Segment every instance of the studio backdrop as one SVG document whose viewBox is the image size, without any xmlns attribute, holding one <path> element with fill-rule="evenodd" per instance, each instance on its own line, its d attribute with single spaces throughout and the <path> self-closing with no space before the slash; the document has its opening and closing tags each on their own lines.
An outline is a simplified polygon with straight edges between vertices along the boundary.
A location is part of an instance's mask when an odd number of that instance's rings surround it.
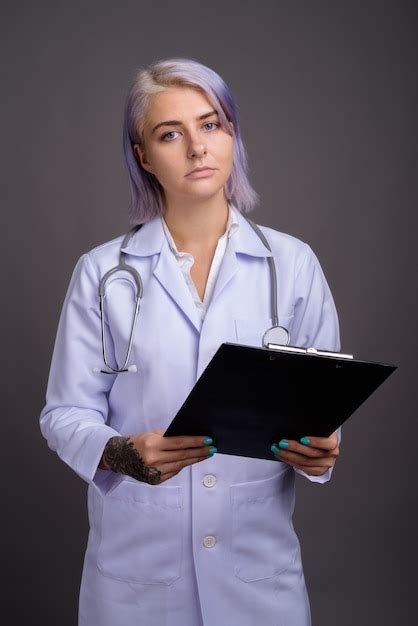
<svg viewBox="0 0 418 626">
<path fill-rule="evenodd" d="M 214 2 L 210 3 L 75 2 L 4 3 L 1 18 L 2 122 L 3 382 L 2 448 L 4 473 L 3 530 L 4 609 L 8 624 L 75 625 L 82 561 L 87 538 L 86 485 L 47 446 L 40 432 L 38 418 L 45 399 L 46 384 L 59 315 L 74 265 L 82 253 L 128 231 L 129 187 L 122 155 L 122 120 L 125 95 L 136 69 L 158 59 L 173 56 L 193 58 L 213 68 L 231 85 L 238 107 L 252 184 L 261 200 L 249 218 L 307 242 L 317 254 L 331 289 L 339 316 L 342 350 L 361 358 L 397 364 L 398 369 L 343 427 L 340 453 L 330 483 L 316 485 L 298 475 L 294 523 L 300 538 L 314 625 L 413 625 L 415 610 L 416 516 L 417 436 L 417 252 L 417 10 L 414 2 Z"/>
</svg>

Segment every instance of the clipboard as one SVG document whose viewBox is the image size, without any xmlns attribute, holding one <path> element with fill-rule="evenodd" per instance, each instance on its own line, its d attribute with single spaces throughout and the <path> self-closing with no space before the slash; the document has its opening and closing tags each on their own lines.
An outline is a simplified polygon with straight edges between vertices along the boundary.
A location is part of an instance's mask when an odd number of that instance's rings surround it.
<svg viewBox="0 0 418 626">
<path fill-rule="evenodd" d="M 271 444 L 283 438 L 297 440 L 304 436 L 328 437 L 351 416 L 362 403 L 397 369 L 397 365 L 354 359 L 353 355 L 271 344 L 266 348 L 226 342 L 221 344 L 166 430 L 163 436 L 199 435 L 212 437 L 219 453 L 272 460 Z"/>
</svg>

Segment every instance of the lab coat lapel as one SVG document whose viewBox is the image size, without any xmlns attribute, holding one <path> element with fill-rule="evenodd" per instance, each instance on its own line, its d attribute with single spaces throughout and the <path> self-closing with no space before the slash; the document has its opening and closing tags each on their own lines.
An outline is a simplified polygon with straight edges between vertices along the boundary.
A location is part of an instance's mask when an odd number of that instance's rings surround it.
<svg viewBox="0 0 418 626">
<path fill-rule="evenodd" d="M 154 276 L 155 276 L 177 305 L 187 317 L 199 333 L 201 328 L 201 323 L 195 303 L 176 259 L 170 248 L 165 238 L 158 261 L 153 271 Z"/>
<path fill-rule="evenodd" d="M 219 270 L 212 296 L 212 301 L 215 301 L 220 293 L 233 277 L 238 269 L 238 265 L 235 252 L 231 236 L 228 242 Z"/>
<path fill-rule="evenodd" d="M 273 255 L 265 246 L 242 213 L 235 208 L 236 217 L 240 227 L 229 237 L 228 242 L 214 289 L 212 297 L 212 302 L 214 302 L 218 296 L 230 281 L 238 270 L 240 266 L 236 255 L 243 254 L 256 257 L 267 257 Z"/>
<path fill-rule="evenodd" d="M 122 248 L 122 251 L 135 256 L 143 257 L 155 255 L 159 255 L 153 270 L 153 274 L 164 289 L 170 296 L 196 329 L 200 333 L 201 322 L 193 299 L 180 268 L 169 246 L 160 217 L 156 217 L 145 223 L 134 235 L 126 247 Z"/>
</svg>

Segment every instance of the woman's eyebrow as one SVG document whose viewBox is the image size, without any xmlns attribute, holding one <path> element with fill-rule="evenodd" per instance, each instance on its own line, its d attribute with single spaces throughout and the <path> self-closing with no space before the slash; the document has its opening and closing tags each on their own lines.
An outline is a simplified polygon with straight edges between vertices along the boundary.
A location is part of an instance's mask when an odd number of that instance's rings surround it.
<svg viewBox="0 0 418 626">
<path fill-rule="evenodd" d="M 163 121 L 154 126 L 151 132 L 152 135 L 158 128 L 162 126 L 166 126 L 181 125 L 182 123 L 181 121 L 177 120 L 166 120 L 168 121 Z M 218 114 L 216 110 L 212 110 L 197 117 L 196 120 L 198 121 L 206 118 L 214 114 Z"/>
</svg>

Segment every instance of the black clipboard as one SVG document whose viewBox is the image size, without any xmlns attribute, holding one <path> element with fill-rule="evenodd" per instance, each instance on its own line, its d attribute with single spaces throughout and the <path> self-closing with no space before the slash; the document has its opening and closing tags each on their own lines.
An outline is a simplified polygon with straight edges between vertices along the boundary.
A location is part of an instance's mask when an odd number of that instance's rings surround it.
<svg viewBox="0 0 418 626">
<path fill-rule="evenodd" d="M 166 430 L 163 436 L 192 435 L 211 436 L 219 453 L 274 460 L 269 446 L 283 438 L 297 440 L 306 435 L 328 437 L 353 414 L 360 405 L 398 368 L 394 365 L 355 359 L 351 355 L 284 346 L 256 347 L 227 342 L 221 344 Z"/>
</svg>

